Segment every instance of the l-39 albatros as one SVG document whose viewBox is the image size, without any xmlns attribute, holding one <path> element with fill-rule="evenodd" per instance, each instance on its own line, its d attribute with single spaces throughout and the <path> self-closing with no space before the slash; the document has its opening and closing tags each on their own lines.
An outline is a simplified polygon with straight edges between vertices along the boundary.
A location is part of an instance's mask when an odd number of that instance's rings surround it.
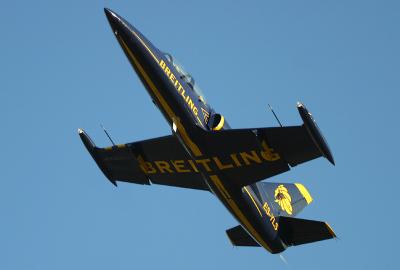
<svg viewBox="0 0 400 270">
<path fill-rule="evenodd" d="M 105 9 L 106 16 L 121 47 L 152 99 L 171 127 L 172 135 L 102 148 L 97 147 L 82 129 L 78 130 L 81 140 L 105 176 L 115 185 L 119 181 L 146 185 L 157 184 L 209 191 L 219 199 L 240 224 L 226 231 L 228 237 L 234 246 L 261 246 L 272 253 L 280 253 L 288 247 L 337 237 L 326 222 L 294 218 L 298 213 L 313 200 L 303 184 L 260 182 L 262 180 L 287 171 L 294 166 L 319 157 L 324 157 L 335 164 L 329 147 L 311 115 L 303 104 L 297 103 L 297 109 L 304 124 L 296 126 L 274 127 L 243 129 L 231 129 L 223 115 L 215 112 L 205 99 L 193 77 L 187 73 L 171 54 L 163 52 L 152 44 L 147 38 L 120 16 L 109 9 Z"/>
</svg>

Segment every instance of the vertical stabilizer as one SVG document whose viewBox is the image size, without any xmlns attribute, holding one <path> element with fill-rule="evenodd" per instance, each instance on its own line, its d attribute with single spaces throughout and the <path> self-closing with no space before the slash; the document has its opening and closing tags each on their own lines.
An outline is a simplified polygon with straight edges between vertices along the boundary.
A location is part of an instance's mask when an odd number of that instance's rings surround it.
<svg viewBox="0 0 400 270">
<path fill-rule="evenodd" d="M 266 202 L 271 206 L 274 212 L 278 216 L 285 216 L 290 217 L 295 216 L 305 208 L 313 200 L 309 192 L 302 184 L 296 183 L 280 183 L 260 182 L 256 184 L 258 189 L 259 195 L 262 199 L 263 203 Z"/>
</svg>

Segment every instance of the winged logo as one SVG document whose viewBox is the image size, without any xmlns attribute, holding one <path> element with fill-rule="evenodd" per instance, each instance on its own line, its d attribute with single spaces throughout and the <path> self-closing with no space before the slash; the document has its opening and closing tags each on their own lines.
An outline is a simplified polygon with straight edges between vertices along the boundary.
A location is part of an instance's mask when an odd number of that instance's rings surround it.
<svg viewBox="0 0 400 270">
<path fill-rule="evenodd" d="M 291 200 L 292 200 L 290 195 L 287 189 L 284 185 L 281 184 L 276 188 L 274 193 L 275 201 L 280 207 L 281 209 L 290 215 L 292 215 L 293 209 L 292 210 Z"/>
</svg>

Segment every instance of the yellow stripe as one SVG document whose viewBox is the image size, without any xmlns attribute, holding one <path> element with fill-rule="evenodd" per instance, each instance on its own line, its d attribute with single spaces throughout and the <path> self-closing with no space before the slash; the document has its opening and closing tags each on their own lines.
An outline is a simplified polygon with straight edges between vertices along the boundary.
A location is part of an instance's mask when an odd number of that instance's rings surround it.
<svg viewBox="0 0 400 270">
<path fill-rule="evenodd" d="M 191 140 L 184 127 L 180 121 L 179 118 L 175 118 L 175 116 L 172 116 L 175 121 L 174 121 L 178 128 L 178 130 L 181 136 L 185 143 L 191 150 L 193 154 L 197 157 L 203 156 L 202 155 L 202 153 L 198 146 Z"/>
<path fill-rule="evenodd" d="M 197 145 L 191 140 L 183 126 L 175 115 L 174 113 L 156 87 L 144 70 L 139 62 L 130 50 L 126 44 L 123 39 L 118 37 L 118 38 L 130 57 L 134 62 L 140 73 L 143 77 L 159 101 L 161 105 L 167 113 L 171 120 L 175 120 L 175 124 L 177 125 L 179 131 L 182 136 L 182 138 L 185 142 L 185 143 L 191 150 L 196 157 L 201 156 L 202 153 Z"/>
<path fill-rule="evenodd" d="M 295 183 L 295 185 L 300 192 L 301 194 L 305 199 L 308 205 L 309 204 L 313 201 L 313 199 L 308 191 L 303 185 L 299 183 Z"/>
<path fill-rule="evenodd" d="M 336 234 L 335 233 L 329 224 L 325 222 L 325 224 L 328 230 L 333 238 L 337 238 Z"/>
<path fill-rule="evenodd" d="M 106 150 L 113 150 L 113 148 L 114 146 L 118 148 L 123 148 L 127 146 L 124 144 L 117 144 L 119 145 L 110 146 L 103 148 Z"/>
<path fill-rule="evenodd" d="M 200 125 L 204 128 L 204 126 L 202 122 L 198 116 L 196 116 L 197 119 Z"/>
<path fill-rule="evenodd" d="M 219 190 L 224 196 L 226 200 L 232 209 L 239 219 L 262 246 L 271 252 L 273 251 L 270 248 L 261 237 L 254 228 L 241 211 L 233 200 L 229 199 L 229 194 L 222 184 L 218 176 L 216 175 L 211 175 L 210 177 Z M 131 58 L 146 81 L 149 85 L 151 89 L 158 99 L 160 103 L 169 116 L 171 120 L 176 119 L 175 115 L 167 103 L 161 95 L 151 80 L 145 72 L 143 68 L 128 47 L 124 41 L 118 36 L 119 39 L 128 53 Z M 182 135 L 183 139 L 187 144 L 192 151 L 195 156 L 201 156 L 202 154 L 198 146 L 191 141 L 182 124 L 178 120 L 178 129 L 181 128 Z M 140 41 L 158 63 L 159 61 L 153 53 L 136 33 L 133 30 L 132 32 Z M 222 120 L 224 119 L 222 115 Z"/>
<path fill-rule="evenodd" d="M 242 223 L 255 239 L 255 240 L 265 248 L 272 253 L 271 249 L 258 233 L 251 224 L 245 216 L 241 211 L 234 201 L 230 199 L 225 197 L 226 200 L 229 205 L 235 214 L 236 214 L 240 221 Z M 214 183 L 222 194 L 225 195 L 226 192 L 229 196 L 229 194 L 223 186 L 222 183 L 217 175 L 210 175 L 210 178 Z"/>
<path fill-rule="evenodd" d="M 147 45 L 140 37 L 135 31 L 131 30 L 131 31 L 142 44 L 152 56 L 158 64 L 159 60 L 158 59 L 154 54 L 148 47 Z M 128 27 L 129 29 L 131 28 L 129 27 Z"/>
<path fill-rule="evenodd" d="M 218 125 L 214 128 L 212 129 L 217 131 L 221 129 L 222 129 L 223 125 L 224 127 L 224 122 L 225 120 L 223 116 L 221 114 L 221 119 Z"/>
<path fill-rule="evenodd" d="M 147 45 L 140 37 L 135 31 L 131 30 L 131 31 L 142 44 L 147 50 L 151 55 L 158 64 L 159 62 L 159 60 L 150 49 Z M 200 125 L 204 128 L 203 124 L 199 118 L 197 116 L 197 119 Z M 172 81 L 171 83 L 173 84 Z"/>
<path fill-rule="evenodd" d="M 250 193 L 246 187 L 244 187 L 244 189 L 247 193 L 249 197 L 250 197 L 252 201 L 259 213 L 262 218 L 262 213 L 259 208 L 253 197 Z"/>
</svg>

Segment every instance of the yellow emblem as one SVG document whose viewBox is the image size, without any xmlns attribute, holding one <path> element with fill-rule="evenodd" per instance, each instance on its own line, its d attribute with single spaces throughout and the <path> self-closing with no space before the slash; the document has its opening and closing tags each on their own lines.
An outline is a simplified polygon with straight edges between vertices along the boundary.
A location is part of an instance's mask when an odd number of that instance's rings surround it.
<svg viewBox="0 0 400 270">
<path fill-rule="evenodd" d="M 290 215 L 292 215 L 292 212 L 291 197 L 286 187 L 283 186 L 285 185 L 279 185 L 275 190 L 274 196 L 275 198 L 275 202 L 278 203 L 282 210 L 286 212 Z"/>
</svg>

